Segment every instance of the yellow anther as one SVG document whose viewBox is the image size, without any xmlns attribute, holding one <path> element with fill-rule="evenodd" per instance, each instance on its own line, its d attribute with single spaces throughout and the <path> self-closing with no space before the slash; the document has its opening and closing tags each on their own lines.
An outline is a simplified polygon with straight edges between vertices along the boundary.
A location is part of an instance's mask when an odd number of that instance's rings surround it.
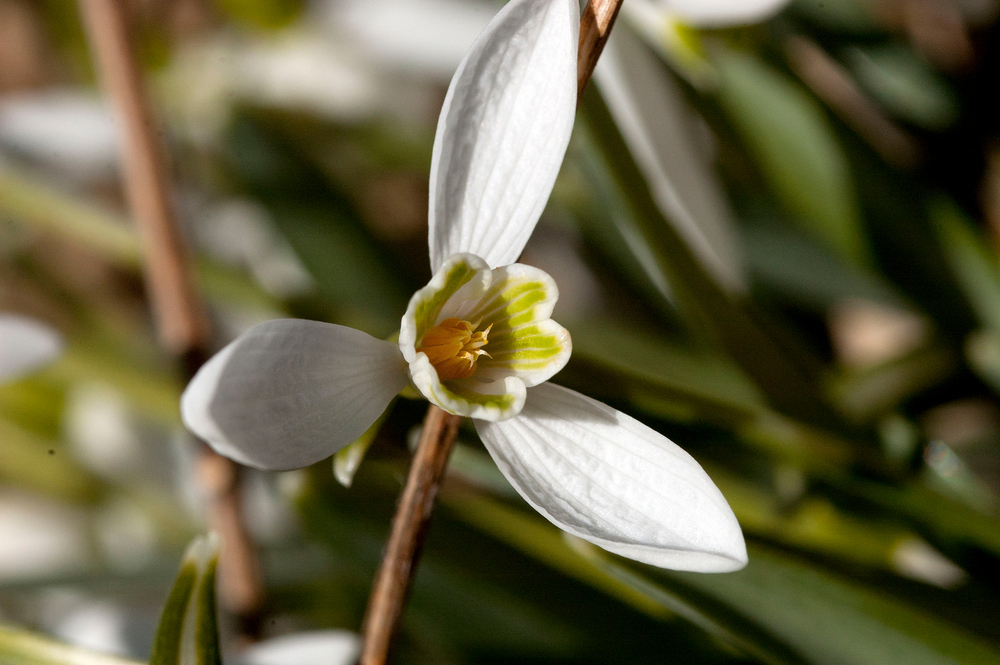
<svg viewBox="0 0 1000 665">
<path fill-rule="evenodd" d="M 479 325 L 455 318 L 448 318 L 424 334 L 420 347 L 415 350 L 425 353 L 437 371 L 440 381 L 467 378 L 473 374 L 479 357 L 489 355 L 483 348 L 488 342 L 487 337 L 492 325 L 479 332 L 474 332 Z"/>
</svg>

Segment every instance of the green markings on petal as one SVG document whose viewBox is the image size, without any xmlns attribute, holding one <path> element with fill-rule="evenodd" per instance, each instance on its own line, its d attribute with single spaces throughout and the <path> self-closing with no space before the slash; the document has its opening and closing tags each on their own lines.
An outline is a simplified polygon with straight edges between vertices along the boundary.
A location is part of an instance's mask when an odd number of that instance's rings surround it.
<svg viewBox="0 0 1000 665">
<path fill-rule="evenodd" d="M 478 270 L 463 260 L 459 260 L 450 268 L 444 278 L 444 285 L 429 298 L 418 304 L 415 310 L 416 340 L 420 340 L 429 328 L 434 326 L 439 312 L 449 299 L 463 286 L 472 280 Z"/>
<path fill-rule="evenodd" d="M 219 553 L 219 537 L 213 533 L 194 540 L 186 551 L 181 567 L 161 615 L 148 665 L 221 665 L 221 659 L 216 614 L 215 585 L 216 569 Z"/>
<path fill-rule="evenodd" d="M 538 304 L 553 303 L 556 295 L 549 290 L 554 290 L 554 286 L 538 280 L 525 281 L 522 276 L 510 275 L 499 279 L 501 268 L 494 272 L 494 284 L 484 297 L 481 305 L 471 316 L 476 319 L 481 319 L 484 325 L 494 325 L 494 335 L 532 323 L 542 317 L 535 311 Z M 549 312 L 544 312 L 544 318 L 548 318 Z"/>
<path fill-rule="evenodd" d="M 553 361 L 565 353 L 565 346 L 556 334 L 519 336 L 509 335 L 510 339 L 506 339 L 490 348 L 492 358 L 479 361 L 483 367 L 507 367 L 517 372 L 524 372 L 544 369 Z"/>
<path fill-rule="evenodd" d="M 508 393 L 492 395 L 478 393 L 455 387 L 449 387 L 442 385 L 433 389 L 437 403 L 462 402 L 497 410 L 502 413 L 509 411 L 515 404 L 517 400 L 516 396 Z"/>
<path fill-rule="evenodd" d="M 456 255 L 445 264 L 429 285 L 415 295 L 404 318 L 401 348 L 409 361 L 411 381 L 425 397 L 450 413 L 487 420 L 501 420 L 517 414 L 523 406 L 527 388 L 548 380 L 566 364 L 572 349 L 569 333 L 549 318 L 559 294 L 555 283 L 545 272 L 530 266 L 515 264 L 487 271 L 472 255 Z M 421 343 L 431 329 L 449 321 L 448 327 L 460 323 L 471 333 L 452 349 L 436 343 L 431 354 Z M 474 329 L 481 338 L 477 342 L 484 353 L 477 355 L 469 373 L 457 375 L 444 364 L 471 352 L 467 347 Z"/>
</svg>

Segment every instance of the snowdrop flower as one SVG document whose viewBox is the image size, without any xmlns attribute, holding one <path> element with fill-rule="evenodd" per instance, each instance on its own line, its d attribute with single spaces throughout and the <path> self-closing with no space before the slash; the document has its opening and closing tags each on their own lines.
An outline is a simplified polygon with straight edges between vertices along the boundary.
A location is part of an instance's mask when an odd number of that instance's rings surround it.
<svg viewBox="0 0 1000 665">
<path fill-rule="evenodd" d="M 414 295 L 402 320 L 398 345 L 349 328 L 311 321 L 281 320 L 257 325 L 220 352 L 201 369 L 182 396 L 182 414 L 188 426 L 221 453 L 251 466 L 281 470 L 311 464 L 338 451 L 364 432 L 403 388 L 411 383 L 430 401 L 450 413 L 471 417 L 484 444 L 515 489 L 546 518 L 568 532 L 618 554 L 657 566 L 705 572 L 731 571 L 746 565 L 746 549 L 739 526 L 725 499 L 694 459 L 666 438 L 628 416 L 579 393 L 545 382 L 565 365 L 571 352 L 570 334 L 550 318 L 558 293 L 552 278 L 535 268 L 515 263 L 547 202 L 567 146 L 575 116 L 577 45 L 579 26 L 578 0 L 510 0 L 474 44 L 454 75 L 441 113 L 432 157 L 429 226 L 432 281 Z"/>
<path fill-rule="evenodd" d="M 29 317 L 5 313 L 0 313 L 0 382 L 12 381 L 38 368 L 54 359 L 62 350 L 63 345 L 62 336 L 49 326 Z"/>
</svg>

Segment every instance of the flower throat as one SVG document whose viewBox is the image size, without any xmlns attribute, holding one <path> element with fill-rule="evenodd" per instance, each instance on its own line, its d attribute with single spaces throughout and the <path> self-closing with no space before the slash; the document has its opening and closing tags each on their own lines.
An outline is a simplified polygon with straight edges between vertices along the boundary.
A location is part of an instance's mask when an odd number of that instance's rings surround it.
<svg viewBox="0 0 1000 665">
<path fill-rule="evenodd" d="M 492 325 L 479 332 L 474 332 L 480 323 L 472 323 L 456 318 L 449 318 L 427 331 L 416 351 L 425 353 L 429 360 L 436 370 L 441 381 L 467 378 L 474 374 L 478 359 L 482 356 L 491 357 L 484 349 L 488 342 L 488 336 Z"/>
</svg>

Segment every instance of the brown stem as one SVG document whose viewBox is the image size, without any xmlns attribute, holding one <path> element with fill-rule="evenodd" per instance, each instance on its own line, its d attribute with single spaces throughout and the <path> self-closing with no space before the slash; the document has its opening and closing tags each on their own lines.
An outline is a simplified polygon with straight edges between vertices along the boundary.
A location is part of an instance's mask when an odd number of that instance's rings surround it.
<svg viewBox="0 0 1000 665">
<path fill-rule="evenodd" d="M 585 7 L 581 16 L 581 21 L 578 56 L 578 100 L 582 97 L 583 92 L 592 75 L 622 4 L 623 0 L 590 0 Z"/>
<path fill-rule="evenodd" d="M 89 32 L 90 42 L 103 83 L 115 107 L 121 130 L 121 158 L 128 202 L 139 231 L 143 249 L 147 286 L 161 343 L 170 352 L 183 361 L 189 379 L 209 350 L 211 330 L 193 278 L 193 271 L 172 203 L 172 191 L 156 120 L 143 87 L 141 71 L 133 52 L 128 18 L 124 0 L 81 0 L 81 7 Z M 244 523 L 240 499 L 240 468 L 202 445 L 197 474 L 206 494 L 208 522 L 225 538 L 219 570 L 222 600 L 252 634 L 263 603 L 263 586 L 257 557 Z"/>
<path fill-rule="evenodd" d="M 410 470 L 404 490 L 399 502 L 381 564 L 375 578 L 364 621 L 361 665 L 381 665 L 385 663 L 392 640 L 401 617 L 434 504 L 458 430 L 461 419 L 431 404 L 425 418 L 423 431 Z"/>
<path fill-rule="evenodd" d="M 363 642 L 360 665 L 384 665 L 403 611 L 438 491 L 444 476 L 449 455 L 456 437 L 461 418 L 447 413 L 431 404 L 425 419 L 423 432 L 393 521 L 390 535 L 380 567 L 376 574 L 363 625 Z M 578 93 L 582 93 L 590 78 L 620 8 L 622 0 L 590 0 L 581 17 L 578 63 Z"/>
</svg>

